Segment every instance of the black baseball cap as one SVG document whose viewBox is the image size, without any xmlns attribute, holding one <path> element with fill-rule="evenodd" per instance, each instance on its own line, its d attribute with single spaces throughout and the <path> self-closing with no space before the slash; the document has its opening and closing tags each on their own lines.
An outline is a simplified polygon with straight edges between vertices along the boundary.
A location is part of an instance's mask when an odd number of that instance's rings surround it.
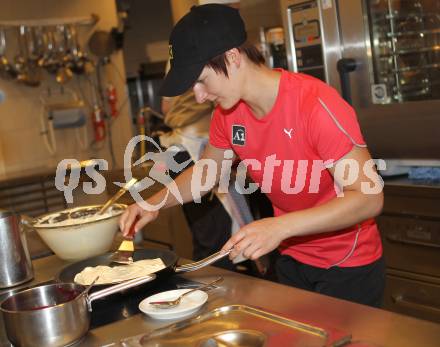
<svg viewBox="0 0 440 347">
<path fill-rule="evenodd" d="M 180 19 L 173 29 L 169 39 L 170 68 L 160 89 L 160 94 L 164 96 L 174 96 L 182 94 L 190 88 L 200 75 L 204 67 L 212 58 L 240 45 L 245 42 L 247 37 L 244 23 L 239 14 L 238 10 L 228 6 L 219 4 L 208 4 L 199 6 L 193 6 L 188 14 Z"/>
</svg>

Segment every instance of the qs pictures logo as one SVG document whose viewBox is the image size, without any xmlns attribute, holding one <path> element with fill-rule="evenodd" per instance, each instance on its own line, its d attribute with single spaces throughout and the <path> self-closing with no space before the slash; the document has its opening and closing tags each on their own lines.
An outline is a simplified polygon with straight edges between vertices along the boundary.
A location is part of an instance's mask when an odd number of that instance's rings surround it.
<svg viewBox="0 0 440 347">
<path fill-rule="evenodd" d="M 235 184 L 235 189 L 243 194 L 250 194 L 260 188 L 263 193 L 272 193 L 275 168 L 278 168 L 278 174 L 281 179 L 280 184 L 276 186 L 277 192 L 281 190 L 284 194 L 298 194 L 306 189 L 310 193 L 319 193 L 322 172 L 330 167 L 334 167 L 334 188 L 337 197 L 343 197 L 345 192 L 344 188 L 355 183 L 361 171 L 365 178 L 361 183 L 361 191 L 365 194 L 376 194 L 381 192 L 384 184 L 382 178 L 377 174 L 376 169 L 386 170 L 386 162 L 381 159 L 371 159 L 361 164 L 356 160 L 352 159 L 326 160 L 305 160 L 277 159 L 275 154 L 267 155 L 263 162 L 256 159 L 248 158 L 239 162 L 236 169 L 235 182 L 231 180 L 231 174 L 234 163 L 234 154 L 232 150 L 225 150 L 221 163 L 209 158 L 203 158 L 197 161 L 192 169 L 192 176 L 190 182 L 191 199 L 197 203 L 201 203 L 201 197 L 217 185 L 219 193 L 228 193 L 230 184 Z M 164 206 L 170 194 L 182 205 L 184 200 L 177 184 L 170 175 L 170 171 L 177 173 L 182 171 L 189 163 L 191 159 L 181 163 L 174 158 L 179 149 L 173 145 L 165 151 L 151 138 L 145 135 L 137 135 L 130 140 L 124 152 L 124 177 L 126 182 L 112 182 L 120 188 L 133 178 L 132 167 L 145 164 L 149 167 L 148 174 L 136 183 L 130 190 L 130 194 L 136 203 L 145 210 L 152 211 L 158 210 Z M 102 194 L 106 188 L 106 179 L 98 170 L 108 170 L 109 166 L 105 159 L 95 159 L 80 163 L 77 159 L 63 159 L 57 166 L 55 181 L 55 185 L 58 190 L 64 192 L 64 196 L 67 203 L 73 203 L 73 193 L 80 183 L 80 177 L 83 173 L 92 179 L 82 181 L 83 191 L 88 194 Z M 166 189 L 166 193 L 162 201 L 152 205 L 142 197 L 141 192 L 157 183 Z M 233 125 L 233 143 L 237 145 L 246 145 L 246 134 L 245 127 L 241 125 Z M 141 142 L 149 142 L 154 151 L 146 153 L 132 164 L 136 147 Z M 249 183 L 246 179 L 249 168 L 263 178 L 260 183 Z"/>
</svg>

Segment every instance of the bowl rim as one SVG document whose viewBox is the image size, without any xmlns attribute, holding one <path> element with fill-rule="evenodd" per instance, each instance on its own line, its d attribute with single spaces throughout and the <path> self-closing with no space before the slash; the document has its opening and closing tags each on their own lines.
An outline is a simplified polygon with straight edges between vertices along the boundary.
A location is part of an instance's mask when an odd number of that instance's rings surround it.
<svg viewBox="0 0 440 347">
<path fill-rule="evenodd" d="M 58 211 L 46 213 L 38 217 L 34 218 L 34 222 L 32 225 L 33 228 L 38 229 L 60 229 L 77 227 L 78 226 L 89 225 L 104 221 L 113 218 L 122 214 L 126 209 L 129 205 L 125 204 L 116 203 L 112 205 L 115 205 L 121 207 L 121 210 L 114 214 L 110 216 L 97 220 L 82 223 L 67 225 L 46 225 L 44 226 L 40 225 L 36 225 L 37 221 L 48 216 L 53 214 L 71 210 L 78 209 L 78 207 L 89 208 L 102 207 L 104 204 L 96 205 L 90 205 L 78 206 Z"/>
</svg>

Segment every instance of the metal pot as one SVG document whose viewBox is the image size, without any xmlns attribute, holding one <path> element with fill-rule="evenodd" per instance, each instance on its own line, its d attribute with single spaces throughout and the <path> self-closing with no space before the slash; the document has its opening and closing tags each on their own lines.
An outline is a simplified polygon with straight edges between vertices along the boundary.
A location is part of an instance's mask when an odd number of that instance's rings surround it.
<svg viewBox="0 0 440 347">
<path fill-rule="evenodd" d="M 23 347 L 34 347 L 49 346 L 54 347 L 71 345 L 81 339 L 88 332 L 90 321 L 91 302 L 117 292 L 125 290 L 153 280 L 156 276 L 150 275 L 145 277 L 138 278 L 97 291 L 89 295 L 84 292 L 87 287 L 72 283 L 51 284 L 32 288 L 17 293 L 3 301 L 0 306 L 8 338 L 14 346 Z"/>
<path fill-rule="evenodd" d="M 0 281 L 0 288 L 8 288 L 28 281 L 33 278 L 33 272 L 32 265 L 28 249 L 25 235 L 25 231 L 20 222 L 20 216 L 10 211 L 0 210 Z"/>
</svg>

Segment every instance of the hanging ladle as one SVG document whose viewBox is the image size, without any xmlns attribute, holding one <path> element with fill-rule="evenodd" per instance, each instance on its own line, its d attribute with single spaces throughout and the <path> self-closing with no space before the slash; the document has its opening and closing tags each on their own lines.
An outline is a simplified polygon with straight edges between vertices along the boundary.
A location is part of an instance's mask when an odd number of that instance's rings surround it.
<svg viewBox="0 0 440 347">
<path fill-rule="evenodd" d="M 4 28 L 0 28 L 0 73 L 1 77 L 7 79 L 16 78 L 16 75 L 17 76 L 15 71 L 9 62 L 6 56 L 6 35 L 5 30 Z"/>
</svg>

